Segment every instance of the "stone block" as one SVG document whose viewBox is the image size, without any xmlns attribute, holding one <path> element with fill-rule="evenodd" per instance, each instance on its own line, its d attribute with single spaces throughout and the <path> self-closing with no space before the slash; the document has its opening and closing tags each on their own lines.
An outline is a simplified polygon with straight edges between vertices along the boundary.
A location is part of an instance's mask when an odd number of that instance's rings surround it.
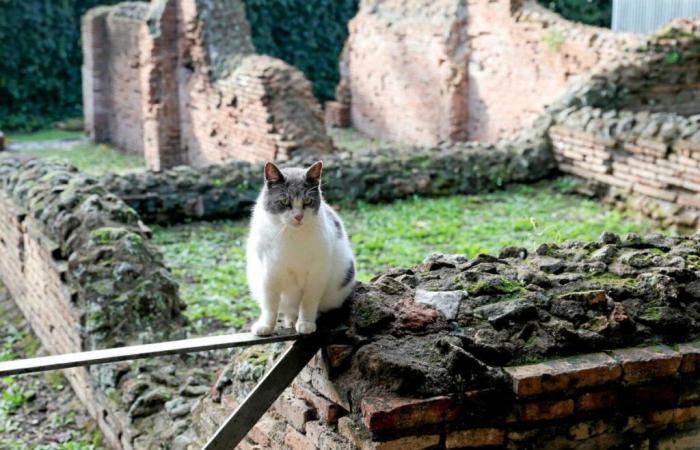
<svg viewBox="0 0 700 450">
<path fill-rule="evenodd" d="M 655 346 L 614 350 L 609 352 L 622 366 L 622 377 L 625 382 L 632 383 L 636 383 L 673 375 L 677 373 L 681 364 L 681 355 L 666 346 L 659 345 Z"/>
<path fill-rule="evenodd" d="M 692 343 L 682 344 L 678 346 L 678 352 L 682 358 L 681 365 L 679 371 L 682 373 L 688 373 L 697 372 L 700 368 L 700 342 L 696 342 Z"/>
<path fill-rule="evenodd" d="M 504 445 L 505 437 L 505 430 L 496 428 L 480 428 L 449 432 L 446 437 L 446 442 L 445 444 L 447 449 L 460 448 L 472 448 L 498 446 Z"/>
<path fill-rule="evenodd" d="M 557 400 L 526 403 L 519 405 L 519 419 L 524 422 L 546 421 L 553 420 L 562 419 L 573 414 L 574 410 L 574 402 L 571 398 L 564 400 Z"/>
<path fill-rule="evenodd" d="M 293 427 L 288 425 L 284 440 L 284 442 L 289 450 L 316 450 L 317 448 L 306 435 L 303 434 Z"/>
<path fill-rule="evenodd" d="M 295 396 L 304 400 L 315 408 L 318 418 L 327 423 L 333 423 L 337 422 L 338 418 L 348 413 L 345 409 L 322 396 L 316 391 L 312 387 L 298 383 L 294 383 L 292 386 L 292 392 Z"/>
<path fill-rule="evenodd" d="M 309 420 L 313 420 L 316 416 L 315 410 L 305 401 L 299 398 L 295 397 L 288 389 L 276 400 L 273 406 L 276 412 L 280 414 L 288 423 L 298 430 L 303 430 L 305 425 Z"/>
<path fill-rule="evenodd" d="M 530 397 L 553 392 L 558 392 L 602 384 L 618 380 L 622 372 L 620 365 L 615 359 L 603 353 L 597 353 L 568 358 L 560 359 L 537 364 L 504 368 L 511 379 L 513 390 L 520 397 Z"/>
<path fill-rule="evenodd" d="M 459 407 L 450 397 L 441 396 L 427 399 L 414 399 L 371 397 L 364 398 L 361 403 L 361 408 L 364 424 L 372 432 L 407 429 L 425 425 L 449 422 L 456 420 L 459 415 Z"/>
<path fill-rule="evenodd" d="M 619 400 L 617 392 L 610 390 L 605 391 L 589 392 L 578 396 L 575 401 L 575 409 L 578 411 L 590 411 L 615 408 L 618 404 Z"/>
</svg>

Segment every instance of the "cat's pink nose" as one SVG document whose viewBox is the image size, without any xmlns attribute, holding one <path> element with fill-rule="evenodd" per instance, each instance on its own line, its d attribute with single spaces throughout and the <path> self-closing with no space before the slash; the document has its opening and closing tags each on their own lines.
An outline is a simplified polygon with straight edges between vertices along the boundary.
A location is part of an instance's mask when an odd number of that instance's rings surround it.
<svg viewBox="0 0 700 450">
<path fill-rule="evenodd" d="M 302 213 L 295 215 L 294 218 L 296 221 L 300 223 L 302 220 L 304 216 L 303 213 Z"/>
</svg>

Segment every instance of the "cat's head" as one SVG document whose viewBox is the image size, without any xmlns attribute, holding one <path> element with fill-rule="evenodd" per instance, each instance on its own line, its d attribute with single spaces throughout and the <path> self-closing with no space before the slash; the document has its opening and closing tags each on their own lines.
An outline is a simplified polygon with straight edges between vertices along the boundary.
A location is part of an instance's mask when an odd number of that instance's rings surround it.
<svg viewBox="0 0 700 450">
<path fill-rule="evenodd" d="M 273 163 L 267 162 L 264 168 L 264 188 L 261 200 L 265 210 L 279 224 L 300 227 L 307 221 L 310 215 L 317 216 L 322 200 L 320 186 L 321 182 L 322 162 L 318 161 L 307 169 L 296 168 L 280 169 Z"/>
</svg>

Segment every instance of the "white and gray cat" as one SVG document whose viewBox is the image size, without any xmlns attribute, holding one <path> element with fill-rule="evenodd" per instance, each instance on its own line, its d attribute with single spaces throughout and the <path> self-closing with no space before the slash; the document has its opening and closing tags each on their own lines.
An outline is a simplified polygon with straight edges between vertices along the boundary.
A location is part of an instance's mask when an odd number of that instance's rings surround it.
<svg viewBox="0 0 700 450">
<path fill-rule="evenodd" d="M 283 314 L 284 327 L 295 327 L 297 332 L 307 334 L 316 331 L 317 314 L 340 307 L 353 290 L 355 275 L 355 262 L 349 241 L 340 218 L 324 200 L 321 191 L 322 162 L 318 161 L 307 169 L 290 168 L 282 170 L 272 163 L 266 163 L 264 170 L 264 187 L 257 200 L 253 213 L 247 247 L 247 276 L 251 293 L 260 306 L 261 314 L 251 330 L 257 335 L 269 335 L 274 331 L 279 313 Z"/>
</svg>

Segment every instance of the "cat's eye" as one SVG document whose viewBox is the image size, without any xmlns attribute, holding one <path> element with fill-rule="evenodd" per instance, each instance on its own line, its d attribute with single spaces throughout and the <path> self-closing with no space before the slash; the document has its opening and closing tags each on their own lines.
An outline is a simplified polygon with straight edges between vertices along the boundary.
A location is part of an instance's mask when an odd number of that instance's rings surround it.
<svg viewBox="0 0 700 450">
<path fill-rule="evenodd" d="M 314 201 L 310 198 L 305 198 L 303 202 L 303 205 L 306 206 L 310 206 L 313 202 Z"/>
<path fill-rule="evenodd" d="M 280 200 L 279 199 L 277 203 L 281 206 L 285 207 L 289 206 L 290 202 L 288 198 L 284 198 Z"/>
</svg>

